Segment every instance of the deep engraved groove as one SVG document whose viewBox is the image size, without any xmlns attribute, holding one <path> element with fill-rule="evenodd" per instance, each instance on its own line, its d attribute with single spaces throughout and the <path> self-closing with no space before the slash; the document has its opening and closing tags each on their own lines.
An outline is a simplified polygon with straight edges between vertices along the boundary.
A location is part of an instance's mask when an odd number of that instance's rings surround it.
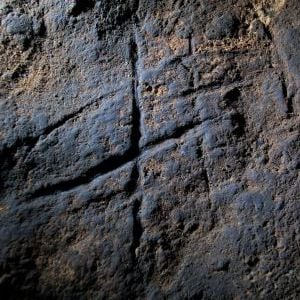
<svg viewBox="0 0 300 300">
<path fill-rule="evenodd" d="M 139 142 L 141 137 L 140 128 L 140 119 L 141 117 L 138 98 L 139 98 L 138 93 L 139 80 L 138 79 L 138 51 L 136 42 L 133 39 L 130 44 L 130 55 L 131 59 L 132 75 L 133 79 L 132 80 L 132 129 L 131 140 L 132 150 L 137 156 L 139 153 Z"/>
<path fill-rule="evenodd" d="M 132 73 L 133 77 L 132 88 L 132 135 L 131 139 L 132 147 L 132 151 L 134 155 L 139 156 L 140 154 L 140 147 L 139 145 L 141 137 L 141 116 L 139 98 L 139 93 L 138 89 L 139 85 L 139 66 L 138 47 L 135 39 L 131 41 L 131 46 L 130 44 L 131 51 Z M 133 218 L 133 232 L 132 230 L 133 238 L 131 247 L 131 251 L 133 266 L 135 268 L 137 268 L 137 262 L 136 250 L 140 244 L 140 239 L 142 235 L 143 231 L 140 220 L 139 215 L 142 199 L 135 199 L 132 212 Z M 131 176 L 128 187 L 128 193 L 133 194 L 137 190 L 139 178 L 140 178 L 138 162 L 136 162 L 134 166 L 132 171 Z"/>
</svg>

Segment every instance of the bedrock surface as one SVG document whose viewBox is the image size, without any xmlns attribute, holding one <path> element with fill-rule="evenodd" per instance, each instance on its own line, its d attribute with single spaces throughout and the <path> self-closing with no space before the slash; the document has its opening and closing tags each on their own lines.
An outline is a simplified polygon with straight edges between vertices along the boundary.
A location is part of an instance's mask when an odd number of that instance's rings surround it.
<svg viewBox="0 0 300 300">
<path fill-rule="evenodd" d="M 299 121 L 300 103 L 300 5 L 298 0 L 177 0 L 87 0 L 21 0 L 1 0 L 0 7 L 0 293 L 2 299 L 195 299 L 299 299 L 300 261 Z"/>
</svg>

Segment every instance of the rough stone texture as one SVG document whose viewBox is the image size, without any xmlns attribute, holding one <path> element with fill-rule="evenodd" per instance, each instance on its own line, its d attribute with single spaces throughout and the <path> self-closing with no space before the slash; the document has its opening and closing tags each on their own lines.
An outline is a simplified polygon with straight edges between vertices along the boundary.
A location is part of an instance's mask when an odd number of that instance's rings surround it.
<svg viewBox="0 0 300 300">
<path fill-rule="evenodd" d="M 0 6 L 0 299 L 299 299 L 300 261 L 299 121 L 300 103 L 300 6 L 298 0 L 177 0 L 116 0 L 2 0 Z"/>
</svg>

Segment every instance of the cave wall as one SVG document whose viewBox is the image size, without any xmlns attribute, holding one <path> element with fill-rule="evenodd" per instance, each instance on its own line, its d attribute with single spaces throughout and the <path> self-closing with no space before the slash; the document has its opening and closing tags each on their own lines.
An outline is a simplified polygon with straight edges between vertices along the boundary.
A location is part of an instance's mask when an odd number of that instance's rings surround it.
<svg viewBox="0 0 300 300">
<path fill-rule="evenodd" d="M 0 294 L 6 299 L 298 299 L 300 270 L 299 260 L 300 248 L 299 220 L 300 214 L 299 169 L 300 34 L 299 0 L 275 0 L 164 0 L 71 0 L 2 0 L 0 6 Z"/>
</svg>

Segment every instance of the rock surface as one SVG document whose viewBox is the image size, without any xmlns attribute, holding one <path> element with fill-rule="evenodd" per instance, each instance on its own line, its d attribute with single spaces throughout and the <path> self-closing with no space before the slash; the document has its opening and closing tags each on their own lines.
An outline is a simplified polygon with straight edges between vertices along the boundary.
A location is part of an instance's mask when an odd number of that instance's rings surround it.
<svg viewBox="0 0 300 300">
<path fill-rule="evenodd" d="M 300 99 L 300 6 L 298 0 L 206 0 L 188 1 L 104 0 L 40 1 L 2 0 L 0 6 L 0 293 L 3 299 L 291 299 L 299 299 L 300 261 L 299 125 Z"/>
</svg>

